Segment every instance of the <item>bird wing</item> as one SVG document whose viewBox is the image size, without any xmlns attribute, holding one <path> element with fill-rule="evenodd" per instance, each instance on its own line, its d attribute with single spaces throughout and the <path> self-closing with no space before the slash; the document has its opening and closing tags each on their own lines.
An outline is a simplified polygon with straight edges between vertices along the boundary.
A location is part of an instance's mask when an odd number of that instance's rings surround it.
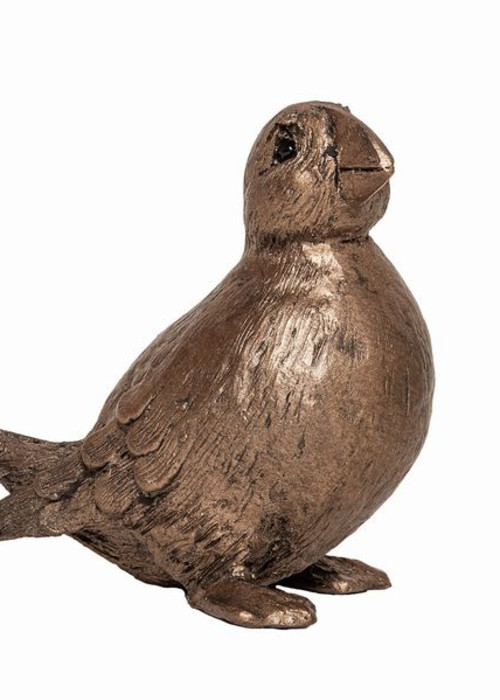
<svg viewBox="0 0 500 700">
<path fill-rule="evenodd" d="M 190 397 L 171 401 L 169 387 L 161 384 L 155 386 L 146 380 L 134 385 L 124 392 L 118 401 L 113 415 L 106 423 L 95 428 L 79 445 L 79 450 L 70 452 L 53 467 L 40 470 L 34 482 L 35 493 L 47 501 L 42 520 L 53 532 L 74 533 L 96 519 L 96 508 L 106 515 L 122 515 L 134 504 L 139 507 L 142 496 L 154 495 L 165 489 L 181 468 L 185 429 Z"/>
<path fill-rule="evenodd" d="M 82 459 L 87 469 L 97 472 L 94 492 L 97 505 L 103 512 L 118 514 L 127 510 L 138 490 L 147 495 L 155 494 L 164 489 L 175 474 L 175 446 L 170 442 L 182 440 L 180 426 L 185 403 L 169 401 L 168 388 L 163 386 L 155 391 L 151 382 L 143 381 L 127 390 L 118 401 L 114 418 L 103 426 L 91 432 L 84 441 L 82 447 Z"/>
<path fill-rule="evenodd" d="M 237 266 L 206 299 L 162 333 L 142 354 L 119 383 L 108 399 L 96 425 L 83 441 L 78 459 L 72 467 L 71 483 L 64 482 L 64 492 L 73 496 L 63 503 L 53 504 L 53 511 L 68 508 L 66 528 L 72 527 L 70 501 L 80 494 L 83 503 L 90 497 L 93 506 L 106 514 L 119 515 L 141 501 L 141 496 L 152 496 L 165 490 L 183 467 L 197 437 L 210 431 L 209 423 L 214 404 L 214 387 L 223 387 L 233 351 L 245 329 L 249 305 L 259 290 L 254 283 L 254 275 L 247 273 Z M 47 498 L 49 487 L 55 495 L 54 485 L 49 483 L 44 494 Z"/>
</svg>

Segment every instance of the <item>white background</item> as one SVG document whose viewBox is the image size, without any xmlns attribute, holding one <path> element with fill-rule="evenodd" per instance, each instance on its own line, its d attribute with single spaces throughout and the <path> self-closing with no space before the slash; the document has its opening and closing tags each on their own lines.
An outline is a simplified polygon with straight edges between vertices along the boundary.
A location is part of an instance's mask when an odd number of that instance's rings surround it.
<svg viewBox="0 0 500 700">
<path fill-rule="evenodd" d="M 343 102 L 379 134 L 397 159 L 389 210 L 372 234 L 406 280 L 421 305 L 433 338 L 437 376 L 434 414 L 428 441 L 415 467 L 393 497 L 337 551 L 387 569 L 393 581 L 392 590 L 348 597 L 312 597 L 318 608 L 319 623 L 304 631 L 246 630 L 230 626 L 189 609 L 181 592 L 143 585 L 68 538 L 0 543 L 0 694 L 2 698 L 130 698 L 139 697 L 290 698 L 498 698 L 498 477 L 498 193 L 499 139 L 497 25 L 490 2 L 246 2 L 4 1 L 0 4 L 0 236 L 1 263 L 0 426 L 51 440 L 76 439 L 86 434 L 114 383 L 153 337 L 206 294 L 237 261 L 243 249 L 242 176 L 248 151 L 261 126 L 287 103 L 315 99 Z"/>
</svg>

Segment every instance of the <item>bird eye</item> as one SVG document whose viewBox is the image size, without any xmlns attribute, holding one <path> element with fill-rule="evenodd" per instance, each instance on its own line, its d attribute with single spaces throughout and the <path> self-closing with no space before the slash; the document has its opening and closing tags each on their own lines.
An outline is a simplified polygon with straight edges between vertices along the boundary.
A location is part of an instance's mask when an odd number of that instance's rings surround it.
<svg viewBox="0 0 500 700">
<path fill-rule="evenodd" d="M 295 141 L 289 133 L 285 134 L 279 135 L 275 144 L 273 159 L 273 165 L 280 164 L 295 157 L 297 153 L 297 149 Z"/>
</svg>

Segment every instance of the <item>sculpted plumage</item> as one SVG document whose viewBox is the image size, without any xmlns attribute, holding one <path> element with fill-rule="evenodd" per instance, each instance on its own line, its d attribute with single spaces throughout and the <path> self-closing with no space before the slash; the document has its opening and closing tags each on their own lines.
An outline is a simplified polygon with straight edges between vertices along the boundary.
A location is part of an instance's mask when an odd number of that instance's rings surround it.
<svg viewBox="0 0 500 700">
<path fill-rule="evenodd" d="M 376 135 L 341 105 L 314 102 L 288 106 L 264 127 L 249 156 L 244 185 L 246 244 L 242 260 L 209 296 L 155 339 L 126 373 L 105 404 L 93 429 L 82 442 L 53 444 L 0 430 L 0 480 L 11 494 L 0 502 L 0 539 L 68 534 L 145 582 L 185 588 L 190 605 L 229 622 L 252 627 L 304 627 L 315 621 L 314 606 L 306 598 L 275 588 L 275 584 L 321 592 L 346 593 L 390 586 L 385 573 L 359 562 L 325 555 L 364 522 L 393 491 L 416 459 L 427 433 L 433 388 L 432 355 L 425 323 L 405 283 L 368 235 L 387 207 L 393 159 Z"/>
</svg>

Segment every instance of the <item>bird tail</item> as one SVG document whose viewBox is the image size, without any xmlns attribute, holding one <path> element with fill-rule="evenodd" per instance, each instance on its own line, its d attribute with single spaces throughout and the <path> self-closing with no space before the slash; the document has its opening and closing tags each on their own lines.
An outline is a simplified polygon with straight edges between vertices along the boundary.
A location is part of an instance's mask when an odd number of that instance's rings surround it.
<svg viewBox="0 0 500 700">
<path fill-rule="evenodd" d="M 79 454 L 80 442 L 66 443 L 55 443 L 0 430 L 0 482 L 11 494 L 0 501 L 0 541 L 28 536 L 44 536 L 55 534 L 40 524 L 40 514 L 44 507 L 51 501 L 57 500 L 68 491 L 81 469 Z"/>
<path fill-rule="evenodd" d="M 31 485 L 37 472 L 59 457 L 59 443 L 52 443 L 6 431 L 0 430 L 0 482 L 11 493 L 19 488 Z"/>
</svg>

